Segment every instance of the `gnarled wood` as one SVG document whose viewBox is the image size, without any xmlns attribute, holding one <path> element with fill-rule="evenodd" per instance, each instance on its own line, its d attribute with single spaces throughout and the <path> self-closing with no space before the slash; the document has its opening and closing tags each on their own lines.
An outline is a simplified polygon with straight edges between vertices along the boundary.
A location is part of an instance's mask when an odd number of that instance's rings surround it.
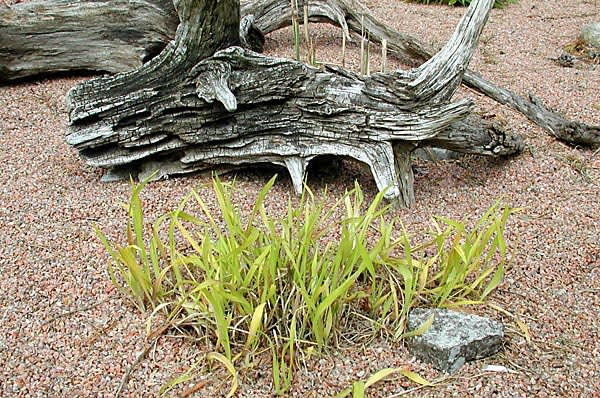
<svg viewBox="0 0 600 398">
<path fill-rule="evenodd" d="M 349 31 L 360 34 L 363 29 L 372 41 L 380 43 L 385 39 L 389 51 L 405 64 L 415 66 L 425 63 L 433 54 L 424 43 L 410 35 L 398 32 L 380 22 L 357 0 L 297 0 L 301 11 L 304 5 L 308 5 L 309 20 L 317 22 L 326 22 L 339 26 L 349 39 Z M 569 144 L 600 145 L 600 127 L 570 120 L 550 108 L 531 93 L 526 98 L 494 84 L 473 71 L 467 70 L 463 77 L 464 84 L 504 105 L 508 105 L 544 129 L 554 137 Z M 257 25 L 265 34 L 288 24 L 291 19 L 290 9 L 285 10 L 285 0 L 258 0 L 247 3 L 241 11 L 245 14 L 254 14 L 257 19 Z M 487 134 L 480 134 L 481 139 Z"/>
<path fill-rule="evenodd" d="M 81 70 L 117 73 L 138 68 L 161 52 L 174 37 L 180 20 L 171 0 L 52 0 L 21 3 L 11 6 L 0 6 L 0 83 L 17 80 L 36 75 Z M 240 22 L 240 34 L 243 46 L 261 52 L 265 37 L 255 25 L 254 17 L 248 15 Z"/>
<path fill-rule="evenodd" d="M 435 138 L 452 124 L 466 118 L 472 103 L 468 100 L 449 103 L 450 98 L 459 85 L 494 0 L 477 0 L 470 6 L 449 42 L 436 56 L 418 68 L 408 72 L 379 73 L 372 76 L 361 76 L 341 68 L 331 67 L 321 70 L 297 62 L 264 56 L 237 46 L 239 42 L 239 2 L 232 0 L 177 0 L 174 5 L 181 20 L 175 38 L 160 55 L 136 70 L 83 83 L 73 88 L 67 98 L 71 123 L 67 141 L 76 147 L 90 165 L 107 168 L 139 167 L 142 173 L 158 168 L 160 173 L 175 174 L 207 169 L 215 166 L 265 162 L 283 165 L 289 170 L 296 190 L 300 190 L 308 161 L 319 155 L 349 156 L 369 165 L 379 190 L 386 190 L 386 197 L 408 207 L 414 202 L 413 181 L 409 152 L 422 141 Z"/>
<path fill-rule="evenodd" d="M 152 56 L 173 37 L 178 20 L 171 2 L 167 0 L 125 0 L 97 1 L 49 0 L 44 2 L 20 4 L 12 7 L 0 7 L 0 83 L 41 73 L 83 69 L 116 72 L 138 67 Z M 308 2 L 310 21 L 327 22 L 340 26 L 349 39 L 351 31 L 359 34 L 363 24 L 371 39 L 377 42 L 385 39 L 391 52 L 407 65 L 417 66 L 429 59 L 432 54 L 423 43 L 411 36 L 394 30 L 377 21 L 358 0 L 312 0 Z M 551 109 L 531 95 L 525 98 L 495 85 L 473 72 L 467 71 L 464 77 L 465 84 L 503 104 L 508 105 L 525 115 L 557 138 L 568 143 L 594 145 L 600 143 L 600 127 L 569 120 Z M 259 29 L 265 34 L 290 24 L 291 12 L 288 0 L 256 0 L 245 2 L 242 7 L 242 16 L 254 15 Z M 250 44 L 242 35 L 242 44 L 255 50 L 260 47 L 260 39 Z M 484 139 L 490 132 L 480 127 L 478 133 L 480 140 Z M 301 11 L 306 0 L 298 0 Z M 520 147 L 515 147 L 513 153 L 519 152 Z M 471 153 L 477 148 L 467 148 Z"/>
<path fill-rule="evenodd" d="M 116 72 L 140 67 L 144 61 L 154 56 L 174 36 L 179 20 L 171 0 L 137 0 L 89 1 L 53 0 L 42 2 L 26 3 L 0 9 L 0 78 L 0 82 L 26 77 L 32 74 L 84 69 Z M 262 0 L 242 5 L 242 12 L 247 14 L 240 23 L 240 38 L 243 46 L 259 52 L 265 39 L 258 27 L 268 32 L 289 23 L 290 9 L 287 2 L 272 4 Z M 515 136 L 505 141 L 502 150 L 494 152 L 488 148 L 498 148 L 498 142 L 488 139 L 495 136 L 494 131 L 478 119 L 472 118 L 465 122 L 450 126 L 443 136 L 457 137 L 454 143 L 447 142 L 456 151 L 495 156 L 499 154 L 508 155 L 520 152 L 523 146 L 521 139 Z M 325 21 L 335 15 L 340 25 L 345 26 L 345 16 L 349 11 L 346 3 L 331 2 L 312 2 L 309 12 L 312 20 Z M 358 29 L 359 11 L 366 11 L 359 7 L 349 20 L 351 28 Z M 403 49 L 409 53 L 418 47 L 408 46 Z M 256 25 L 253 13 L 260 17 L 260 25 Z M 367 17 L 367 26 L 373 29 L 372 24 Z M 411 39 L 400 34 L 403 41 Z"/>
<path fill-rule="evenodd" d="M 8 6 L 0 6 L 0 83 L 40 74 L 77 70 L 105 71 L 115 73 L 130 70 L 138 67 L 161 52 L 167 43 L 172 39 L 179 21 L 171 0 L 102 0 L 88 1 L 55 0 L 51 1 L 29 2 Z"/>
<path fill-rule="evenodd" d="M 530 120 L 546 130 L 549 134 L 566 143 L 576 145 L 580 144 L 592 146 L 596 146 L 600 144 L 600 126 L 595 126 L 567 119 L 567 118 L 548 107 L 544 102 L 532 94 L 528 94 L 528 99 L 520 96 L 506 89 L 496 86 L 476 73 L 469 70 L 464 76 L 465 84 L 502 104 L 508 105 L 526 116 Z"/>
<path fill-rule="evenodd" d="M 513 134 L 500 124 L 484 120 L 480 117 L 472 113 L 466 118 L 453 124 L 450 128 L 446 129 L 434 137 L 425 140 L 419 143 L 419 146 L 441 148 L 453 151 L 478 155 L 495 156 L 504 156 L 513 155 L 516 151 L 521 152 L 524 148 L 524 144 L 520 136 Z"/>
</svg>

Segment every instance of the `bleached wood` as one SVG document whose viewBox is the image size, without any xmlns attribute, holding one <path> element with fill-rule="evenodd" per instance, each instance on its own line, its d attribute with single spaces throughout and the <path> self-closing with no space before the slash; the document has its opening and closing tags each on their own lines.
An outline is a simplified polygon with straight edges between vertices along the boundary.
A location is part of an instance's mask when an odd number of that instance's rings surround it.
<svg viewBox="0 0 600 398">
<path fill-rule="evenodd" d="M 136 168 L 145 175 L 156 169 L 163 176 L 226 166 L 267 162 L 283 165 L 289 170 L 296 191 L 300 191 L 308 162 L 316 156 L 327 155 L 351 157 L 368 165 L 379 188 L 387 198 L 407 207 L 414 203 L 413 179 L 409 153 L 424 140 L 432 139 L 469 114 L 472 104 L 468 99 L 452 103 L 450 99 L 457 87 L 492 6 L 493 0 L 475 0 L 445 48 L 427 63 L 414 70 L 361 76 L 338 67 L 318 69 L 294 61 L 265 56 L 239 47 L 239 2 L 232 0 L 175 0 L 175 8 L 181 20 L 175 38 L 160 55 L 136 70 L 83 83 L 73 88 L 67 98 L 70 121 L 67 142 L 76 147 L 88 164 L 111 169 Z"/>
<path fill-rule="evenodd" d="M 136 68 L 162 51 L 166 44 L 173 36 L 179 22 L 171 0 L 100 0 L 90 1 L 55 0 L 26 2 L 8 6 L 0 5 L 0 83 L 36 75 L 77 70 L 103 71 L 115 73 Z"/>
<path fill-rule="evenodd" d="M 28 2 L 0 8 L 0 83 L 35 75 L 76 70 L 84 70 L 117 72 L 136 68 L 159 52 L 174 35 L 178 20 L 173 6 L 169 0 L 48 0 L 37 2 Z M 417 66 L 429 59 L 432 53 L 423 43 L 410 35 L 398 32 L 381 23 L 357 0 L 297 0 L 302 13 L 304 4 L 308 3 L 309 20 L 332 23 L 341 27 L 348 41 L 351 32 L 358 33 L 364 28 L 373 42 L 385 41 L 391 53 L 408 65 Z M 529 93 L 527 98 L 493 84 L 470 70 L 464 74 L 464 83 L 487 96 L 520 112 L 558 139 L 573 144 L 596 145 L 600 143 L 600 127 L 570 120 L 547 106 L 538 98 Z M 291 23 L 289 0 L 246 0 L 242 7 L 242 15 L 255 17 L 257 26 L 266 34 Z M 241 23 L 242 44 L 247 48 L 260 49 L 264 41 L 258 30 Z M 479 126 L 470 126 L 469 131 L 474 132 L 479 127 L 477 141 L 482 141 L 490 132 Z M 513 148 L 512 153 L 520 152 L 522 145 Z M 477 148 L 466 148 L 465 152 L 475 152 Z"/>
</svg>

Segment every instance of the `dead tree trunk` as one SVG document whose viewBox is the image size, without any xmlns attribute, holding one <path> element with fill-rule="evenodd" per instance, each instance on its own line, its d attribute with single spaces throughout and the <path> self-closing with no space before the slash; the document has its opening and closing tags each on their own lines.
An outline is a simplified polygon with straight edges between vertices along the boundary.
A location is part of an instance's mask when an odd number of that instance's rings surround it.
<svg viewBox="0 0 600 398">
<path fill-rule="evenodd" d="M 157 53 L 173 36 L 179 21 L 170 0 L 121 0 L 101 1 L 48 0 L 40 3 L 26 3 L 0 9 L 0 83 L 38 74 L 69 70 L 125 71 L 137 67 Z M 379 42 L 385 39 L 391 52 L 408 65 L 417 66 L 431 57 L 431 52 L 420 42 L 412 36 L 398 32 L 377 21 L 358 0 L 310 0 L 309 5 L 309 20 L 332 23 L 341 27 L 348 38 L 351 31 L 359 34 L 363 18 L 365 28 L 372 40 Z M 473 72 L 467 71 L 464 77 L 464 83 L 487 96 L 522 113 L 560 140 L 574 144 L 596 145 L 600 143 L 600 126 L 591 126 L 567 119 L 546 106 L 543 102 L 531 95 L 525 98 L 495 85 Z M 243 3 L 241 15 L 254 15 L 258 26 L 264 34 L 290 24 L 291 12 L 288 0 L 256 0 Z M 479 130 L 478 143 L 496 134 L 492 129 L 482 127 L 478 122 L 470 120 L 469 131 Z M 487 147 L 504 148 L 497 153 L 514 153 L 519 151 L 522 145 L 513 148 L 503 147 L 500 141 L 489 141 Z M 306 0 L 298 0 L 301 11 Z M 515 137 L 509 137 L 508 142 L 516 143 Z"/>
<path fill-rule="evenodd" d="M 155 58 L 136 70 L 83 83 L 73 88 L 67 96 L 70 124 L 67 141 L 76 147 L 90 165 L 107 168 L 137 167 L 142 171 L 176 174 L 223 166 L 265 162 L 283 165 L 288 169 L 296 191 L 301 190 L 307 163 L 318 155 L 347 156 L 368 164 L 380 190 L 386 190 L 386 197 L 408 207 L 414 202 L 413 177 L 410 165 L 410 151 L 421 142 L 434 139 L 452 124 L 465 118 L 471 110 L 470 100 L 449 103 L 467 67 L 494 0 L 475 0 L 446 46 L 435 56 L 418 68 L 408 72 L 379 73 L 367 78 L 339 68 L 316 69 L 297 62 L 264 56 L 239 47 L 239 2 L 234 0 L 179 0 L 174 2 L 180 21 L 174 40 Z"/>
<path fill-rule="evenodd" d="M 116 73 L 135 69 L 159 54 L 174 37 L 179 21 L 171 0 L 97 0 L 89 1 L 54 0 L 22 3 L 11 7 L 0 7 L 0 83 L 17 80 L 36 75 L 78 70 L 95 71 Z M 254 27 L 254 17 L 247 17 L 240 24 L 240 34 L 245 47 L 261 52 L 264 39 L 262 32 Z"/>
<path fill-rule="evenodd" d="M 74 1 L 57 0 L 55 1 L 27 2 L 11 6 L 0 6 L 0 83 L 35 75 L 77 70 L 105 71 L 115 73 L 133 69 L 157 55 L 172 38 L 179 21 L 174 11 L 172 0 L 118 0 Z"/>
<path fill-rule="evenodd" d="M 351 32 L 360 34 L 363 29 L 374 42 L 380 43 L 385 40 L 390 51 L 402 62 L 411 66 L 417 66 L 430 59 L 433 54 L 422 42 L 410 35 L 398 32 L 379 22 L 359 0 L 297 0 L 302 13 L 304 5 L 308 5 L 308 17 L 310 21 L 330 23 L 340 27 L 348 40 Z M 548 107 L 538 98 L 531 94 L 526 98 L 498 86 L 472 71 L 466 71 L 463 78 L 464 84 L 504 105 L 506 105 L 523 114 L 531 121 L 537 124 L 556 138 L 569 144 L 600 145 L 600 126 L 592 126 L 568 119 Z M 265 34 L 290 24 L 291 18 L 291 9 L 286 5 L 288 0 L 256 0 L 246 3 L 242 9 L 242 15 L 255 15 L 258 28 Z"/>
<path fill-rule="evenodd" d="M 179 19 L 170 0 L 99 0 L 91 1 L 51 0 L 39 2 L 28 2 L 9 7 L 0 7 L 0 82 L 7 82 L 38 74 L 75 70 L 107 71 L 114 73 L 134 69 L 158 54 L 175 35 Z M 451 138 L 444 141 L 447 146 L 459 152 L 491 156 L 511 155 L 520 152 L 524 146 L 520 137 L 495 127 L 472 114 L 467 120 L 455 123 L 438 136 Z M 264 41 L 260 28 L 267 33 L 289 24 L 290 12 L 288 1 L 275 2 L 255 1 L 243 5 L 241 11 L 245 16 L 240 25 L 240 35 L 243 46 L 260 52 Z M 308 11 L 312 20 L 331 22 L 333 17 L 341 26 L 346 27 L 345 16 L 348 12 L 348 3 L 328 2 L 315 2 Z M 404 51 L 416 57 L 423 57 L 422 52 L 417 45 L 404 46 Z M 351 29 L 360 29 L 356 22 L 363 8 L 358 8 L 353 18 L 349 17 Z M 398 34 L 404 42 L 410 42 L 410 37 Z M 422 145 L 432 145 L 427 139 Z M 410 58 L 404 58 L 405 62 L 411 63 Z M 255 15 L 260 19 L 255 25 Z"/>
</svg>

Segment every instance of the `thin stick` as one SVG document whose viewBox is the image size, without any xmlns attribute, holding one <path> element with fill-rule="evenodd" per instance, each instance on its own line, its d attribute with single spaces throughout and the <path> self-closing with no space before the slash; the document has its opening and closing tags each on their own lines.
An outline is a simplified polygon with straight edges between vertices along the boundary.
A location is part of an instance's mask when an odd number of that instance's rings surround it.
<svg viewBox="0 0 600 398">
<path fill-rule="evenodd" d="M 381 68 L 381 72 L 385 73 L 386 72 L 387 64 L 387 41 L 388 40 L 384 39 L 381 41 L 382 49 L 382 55 Z"/>
<path fill-rule="evenodd" d="M 341 63 L 343 68 L 345 68 L 346 49 L 346 36 L 342 31 L 342 61 Z"/>
<path fill-rule="evenodd" d="M 183 392 L 180 396 L 182 398 L 187 398 L 189 397 L 200 390 L 206 386 L 207 382 L 208 381 L 203 380 L 195 384 L 194 386 L 187 390 Z"/>
<path fill-rule="evenodd" d="M 304 26 L 305 39 L 307 43 L 308 43 L 310 39 L 309 36 L 309 30 L 308 23 L 309 25 L 308 16 L 309 13 L 308 4 L 305 4 L 303 8 L 304 14 L 303 18 Z"/>
<path fill-rule="evenodd" d="M 298 7 L 297 0 L 291 0 L 292 28 L 292 32 L 293 36 L 294 46 L 296 61 L 300 61 L 300 48 L 301 36 L 299 28 L 298 15 Z"/>
<path fill-rule="evenodd" d="M 89 338 L 86 341 L 88 345 L 93 345 L 100 337 L 104 335 L 110 330 L 116 326 L 121 319 L 122 315 L 118 318 L 113 320 L 99 330 L 97 331 Z"/>
<path fill-rule="evenodd" d="M 145 347 L 144 349 L 138 356 L 134 362 L 127 371 L 123 377 L 119 386 L 115 394 L 115 398 L 119 398 L 130 378 L 134 370 L 138 367 L 141 362 L 148 354 L 153 346 L 155 346 L 160 336 L 169 328 L 174 326 L 168 322 L 162 326 L 157 329 L 148 336 L 151 340 Z"/>
<path fill-rule="evenodd" d="M 370 76 L 370 36 L 368 33 L 367 36 L 366 40 L 367 40 L 366 46 L 367 44 L 366 53 L 366 75 L 369 76 Z"/>
<path fill-rule="evenodd" d="M 115 393 L 115 398 L 119 398 L 124 390 L 125 386 L 129 381 L 134 370 L 138 367 L 141 362 L 147 355 L 158 339 L 157 335 L 151 343 L 147 344 L 142 352 L 138 356 L 134 362 L 129 368 L 123 377 Z"/>
<path fill-rule="evenodd" d="M 42 325 L 45 325 L 53 322 L 61 318 L 67 317 L 78 313 L 84 312 L 99 306 L 109 301 L 116 299 L 115 297 L 109 297 L 105 299 L 85 307 L 80 308 L 65 312 L 57 315 L 43 323 Z"/>
</svg>

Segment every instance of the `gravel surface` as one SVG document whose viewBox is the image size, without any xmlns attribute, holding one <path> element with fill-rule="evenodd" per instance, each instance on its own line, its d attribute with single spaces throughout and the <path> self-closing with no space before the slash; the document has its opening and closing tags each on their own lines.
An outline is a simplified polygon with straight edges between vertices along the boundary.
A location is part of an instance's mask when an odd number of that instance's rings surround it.
<svg viewBox="0 0 600 398">
<path fill-rule="evenodd" d="M 492 299 L 528 324 L 533 341 L 528 343 L 509 318 L 477 307 L 473 311 L 507 321 L 508 335 L 505 350 L 491 359 L 468 364 L 451 379 L 412 359 L 404 347 L 378 341 L 363 347 L 348 347 L 327 357 L 311 359 L 295 378 L 294 397 L 328 397 L 385 366 L 402 366 L 443 382 L 435 388 L 413 390 L 415 385 L 399 377 L 369 388 L 369 396 L 591 397 L 600 395 L 600 189 L 600 154 L 589 149 L 573 148 L 557 142 L 521 116 L 467 90 L 463 94 L 476 97 L 482 111 L 503 119 L 524 138 L 530 149 L 518 157 L 502 160 L 468 157 L 457 161 L 418 164 L 416 179 L 417 206 L 397 213 L 413 233 L 423 232 L 431 215 L 476 217 L 500 196 L 524 210 L 510 221 L 508 234 L 514 256 L 513 267 Z M 96 222 L 115 240 L 123 230 L 125 215 L 120 205 L 130 197 L 128 183 L 100 184 L 101 171 L 86 166 L 64 140 L 66 120 L 64 94 L 83 77 L 46 79 L 0 87 L 0 332 L 0 397 L 111 397 L 145 345 L 145 319 L 112 287 L 105 269 L 108 257 L 90 227 Z M 493 11 L 472 66 L 486 77 L 521 94 L 530 91 L 571 118 L 600 125 L 600 66 L 579 62 L 572 68 L 560 67 L 550 59 L 561 55 L 563 46 L 574 39 L 582 26 L 600 19 L 600 2 L 589 0 L 554 2 L 523 0 L 505 9 Z M 172 335 L 160 338 L 132 374 L 122 396 L 137 397 L 155 396 L 162 385 L 187 369 L 211 347 Z M 435 47 L 442 45 L 465 10 L 446 7 L 409 4 L 396 0 L 366 1 L 376 16 L 400 30 L 414 33 Z M 150 218 L 171 209 L 190 188 L 209 182 L 208 177 L 194 176 L 150 184 L 142 197 Z M 357 180 L 371 197 L 376 190 L 370 174 L 356 164 L 345 162 L 339 178 L 310 176 L 310 185 L 317 191 L 327 184 L 333 196 L 340 195 Z M 340 63 L 340 33 L 326 26 L 311 26 L 319 60 Z M 239 397 L 271 397 L 269 366 L 266 362 L 243 377 Z M 240 206 L 248 205 L 270 175 L 262 171 L 249 171 L 237 174 Z M 225 374 L 217 370 L 210 376 L 203 372 L 193 381 L 207 384 L 194 396 L 215 398 L 228 389 Z M 268 37 L 268 53 L 291 56 L 291 33 L 285 29 Z M 290 195 L 292 185 L 287 177 L 280 178 L 270 195 L 269 208 L 276 212 Z M 484 364 L 505 365 L 517 374 L 482 372 Z M 347 66 L 358 70 L 356 45 L 348 50 Z M 209 192 L 204 192 L 210 204 L 216 204 Z"/>
</svg>

